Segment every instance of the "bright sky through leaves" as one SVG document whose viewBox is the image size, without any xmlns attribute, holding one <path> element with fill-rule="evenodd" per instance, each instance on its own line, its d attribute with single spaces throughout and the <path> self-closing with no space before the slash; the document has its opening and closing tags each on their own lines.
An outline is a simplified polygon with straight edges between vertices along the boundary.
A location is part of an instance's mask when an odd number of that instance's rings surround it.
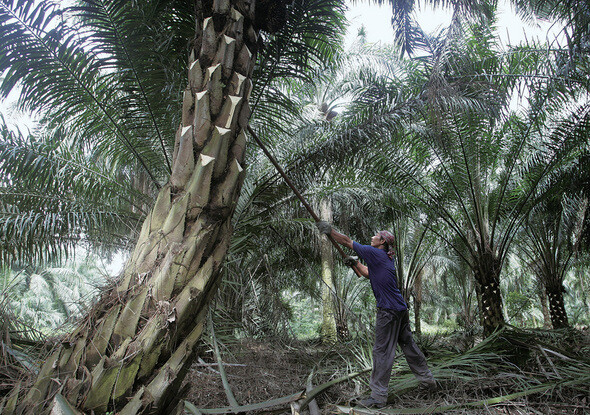
<svg viewBox="0 0 590 415">
<path fill-rule="evenodd" d="M 354 6 L 348 2 L 349 9 L 347 16 L 351 23 L 349 29 L 346 40 L 347 45 L 353 42 L 360 28 L 364 26 L 367 42 L 372 43 L 380 42 L 389 44 L 393 38 L 393 31 L 391 25 L 391 7 L 387 5 L 380 6 L 373 4 L 357 2 Z M 508 0 L 501 0 L 498 9 L 499 13 L 498 20 L 498 33 L 503 43 L 515 45 L 521 43 L 527 39 L 537 38 L 544 42 L 553 40 L 559 28 L 551 27 L 551 23 L 544 21 L 538 21 L 526 23 L 516 15 Z M 451 18 L 451 9 L 423 7 L 417 13 L 417 19 L 423 30 L 429 34 L 449 25 Z"/>
<path fill-rule="evenodd" d="M 347 16 L 351 23 L 346 39 L 346 46 L 350 45 L 356 37 L 360 28 L 364 26 L 367 42 L 372 43 L 380 42 L 389 44 L 393 38 L 393 31 L 391 25 L 391 6 L 380 6 L 366 2 L 353 5 L 349 3 L 349 10 Z M 504 44 L 518 44 L 527 39 L 538 38 L 544 41 L 552 41 L 558 29 L 553 27 L 549 22 L 539 21 L 532 23 L 524 23 L 520 18 L 516 16 L 509 2 L 505 0 L 501 0 L 499 8 L 498 32 Z M 425 7 L 417 13 L 417 17 L 420 24 L 427 33 L 433 32 L 445 27 L 449 24 L 451 17 L 451 9 Z M 14 106 L 16 101 L 17 91 L 13 91 L 6 100 L 0 101 L 0 113 L 4 115 L 9 125 L 16 126 L 24 131 L 33 128 L 35 117 L 15 111 Z"/>
</svg>

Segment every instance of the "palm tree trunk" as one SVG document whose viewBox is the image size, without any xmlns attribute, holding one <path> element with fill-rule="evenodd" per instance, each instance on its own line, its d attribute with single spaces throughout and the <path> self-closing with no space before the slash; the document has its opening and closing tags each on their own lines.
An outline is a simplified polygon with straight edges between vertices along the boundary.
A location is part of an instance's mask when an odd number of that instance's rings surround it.
<svg viewBox="0 0 590 415">
<path fill-rule="evenodd" d="M 583 305 L 584 303 L 586 306 L 588 315 L 590 315 L 590 298 L 589 293 L 590 289 L 589 284 L 586 283 L 585 273 L 583 272 L 581 267 L 577 267 L 576 272 L 577 273 L 581 289 Z"/>
<path fill-rule="evenodd" d="M 549 303 L 549 309 L 551 318 L 551 322 L 554 329 L 557 329 L 569 327 L 568 319 L 567 314 L 565 308 L 563 294 L 565 290 L 562 284 L 558 286 L 547 286 L 546 289 L 547 296 Z"/>
<path fill-rule="evenodd" d="M 474 275 L 476 282 L 477 293 L 479 297 L 480 313 L 484 337 L 487 337 L 505 324 L 501 294 L 499 282 L 500 266 L 498 259 L 494 257 L 492 253 L 486 251 L 480 260 L 480 266 L 474 271 Z"/>
<path fill-rule="evenodd" d="M 324 237 L 320 237 L 320 247 L 322 270 L 322 318 L 321 333 L 322 341 L 329 344 L 333 344 L 337 342 L 337 331 L 335 313 L 336 315 L 335 298 L 335 287 L 333 273 L 333 263 L 334 265 L 332 246 L 329 240 Z M 324 198 L 320 202 L 320 219 L 331 224 L 332 220 L 332 207 L 331 200 Z"/>
<path fill-rule="evenodd" d="M 423 292 L 422 288 L 423 271 L 424 273 L 423 267 L 417 274 L 414 281 L 414 290 L 413 288 L 414 296 L 414 314 L 415 318 L 414 331 L 417 334 L 421 334 L 421 328 L 420 313 L 422 301 L 422 296 Z"/>
<path fill-rule="evenodd" d="M 537 292 L 541 305 L 542 312 L 543 318 L 543 328 L 546 329 L 551 329 L 552 327 L 551 317 L 548 304 L 547 297 L 545 290 L 541 288 L 537 290 Z"/>
<path fill-rule="evenodd" d="M 59 393 L 73 406 L 85 412 L 99 414 L 114 411 L 122 415 L 142 413 L 167 413 L 178 387 L 194 356 L 195 346 L 203 330 L 208 304 L 219 284 L 220 271 L 231 237 L 231 217 L 244 175 L 242 166 L 246 141 L 245 130 L 250 113 L 248 99 L 252 85 L 250 79 L 255 61 L 258 32 L 253 26 L 255 1 L 219 0 L 204 2 L 197 0 L 196 37 L 189 62 L 188 85 L 183 95 L 182 122 L 177 133 L 170 181 L 160 191 L 154 207 L 144 222 L 138 242 L 116 285 L 103 294 L 100 301 L 72 334 L 63 340 L 44 364 L 33 387 L 29 391 L 16 413 L 48 413 L 53 399 Z"/>
</svg>

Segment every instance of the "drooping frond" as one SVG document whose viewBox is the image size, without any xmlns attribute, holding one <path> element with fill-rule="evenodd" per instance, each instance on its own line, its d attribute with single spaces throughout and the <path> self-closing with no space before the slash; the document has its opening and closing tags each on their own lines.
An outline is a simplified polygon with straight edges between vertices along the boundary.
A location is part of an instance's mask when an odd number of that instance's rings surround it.
<svg viewBox="0 0 590 415">
<path fill-rule="evenodd" d="M 458 23 L 460 19 L 466 19 L 472 22 L 483 24 L 487 23 L 493 18 L 495 9 L 495 2 L 487 0 L 468 1 L 462 0 L 432 0 L 424 2 L 417 2 L 414 0 L 370 0 L 370 2 L 380 5 L 390 5 L 392 14 L 391 21 L 394 33 L 394 37 L 393 41 L 399 53 L 402 57 L 406 54 L 411 57 L 417 49 L 422 49 L 428 46 L 428 40 L 417 22 L 415 18 L 415 11 L 417 7 L 427 4 L 435 8 L 449 8 L 453 10 L 454 16 L 453 20 L 454 24 Z M 353 5 L 362 1 L 360 0 L 352 0 Z"/>
<path fill-rule="evenodd" d="M 80 6 L 71 8 L 75 18 L 80 20 L 80 27 L 87 36 L 85 40 L 94 53 L 101 58 L 101 70 L 109 72 L 108 81 L 121 91 L 113 96 L 113 105 L 123 111 L 120 118 L 128 131 L 151 146 L 153 164 L 160 163 L 169 173 L 174 131 L 181 113 L 173 106 L 178 100 L 184 87 L 187 62 L 187 37 L 194 30 L 193 11 L 179 2 L 164 4 L 157 2 L 115 2 L 103 0 L 81 1 Z M 107 150 L 108 144 L 98 140 L 97 144 Z"/>
<path fill-rule="evenodd" d="M 123 247 L 134 238 L 138 222 L 145 213 L 145 205 L 150 199 L 133 188 L 132 180 L 116 170 L 110 169 L 107 163 L 101 163 L 65 148 L 58 134 L 51 140 L 38 141 L 30 137 L 24 137 L 3 127 L 0 142 L 0 172 L 3 178 L 0 183 L 1 201 L 0 205 L 1 241 L 0 257 L 4 262 L 17 261 L 46 261 L 67 253 L 80 241 L 90 242 L 97 247 Z"/>
<path fill-rule="evenodd" d="M 162 19 L 159 33 L 156 27 L 146 34 L 147 18 L 132 4 L 124 2 L 86 2 L 84 7 L 65 7 L 57 3 L 24 1 L 8 1 L 0 3 L 0 22 L 1 42 L 0 69 L 6 72 L 1 87 L 3 95 L 18 87 L 20 91 L 19 103 L 22 108 L 40 113 L 44 118 L 44 124 L 51 128 L 68 128 L 71 144 L 109 156 L 114 163 L 137 164 L 157 187 L 169 174 L 166 160 L 173 144 L 175 111 L 170 110 L 170 98 L 179 96 L 179 73 L 183 63 L 178 61 L 178 33 L 163 28 L 184 26 L 167 25 Z M 150 16 L 155 20 L 164 18 L 175 19 L 175 15 L 165 10 L 158 16 Z M 169 45 L 175 45 L 169 50 L 165 47 Z"/>
</svg>

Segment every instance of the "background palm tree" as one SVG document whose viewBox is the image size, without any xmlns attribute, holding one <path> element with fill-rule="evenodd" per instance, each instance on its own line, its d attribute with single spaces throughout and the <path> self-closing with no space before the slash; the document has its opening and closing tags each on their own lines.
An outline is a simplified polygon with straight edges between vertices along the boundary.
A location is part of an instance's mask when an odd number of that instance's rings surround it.
<svg viewBox="0 0 590 415">
<path fill-rule="evenodd" d="M 576 121 L 566 120 L 552 131 L 538 130 L 534 122 L 529 122 L 528 127 L 508 110 L 509 97 L 514 88 L 520 87 L 516 79 L 536 81 L 542 76 L 521 77 L 531 71 L 538 71 L 541 56 L 533 50 L 525 49 L 504 54 L 493 52 L 494 34 L 484 26 L 463 27 L 464 38 L 458 30 L 448 30 L 445 38 L 428 40 L 430 54 L 421 61 L 428 80 L 402 86 L 404 91 L 415 85 L 424 100 L 415 102 L 417 108 L 422 104 L 424 119 L 417 112 L 399 136 L 392 132 L 387 153 L 380 148 L 370 163 L 375 172 L 412 195 L 408 198 L 435 219 L 430 229 L 442 237 L 450 232 L 459 236 L 460 244 L 447 239 L 449 244 L 469 265 L 476 278 L 484 331 L 488 335 L 504 323 L 499 282 L 500 272 L 516 231 L 536 201 L 538 186 L 549 174 L 552 168 L 581 142 L 574 138 L 576 128 L 584 128 L 584 115 Z M 535 141 L 552 143 L 540 149 L 528 144 Z M 534 106 L 531 115 L 533 120 L 540 115 L 538 106 Z M 514 76 L 507 77 L 500 73 L 509 66 Z M 394 88 L 385 88 L 382 96 L 387 97 Z M 486 80 L 481 77 L 482 73 L 491 74 Z"/>
<path fill-rule="evenodd" d="M 568 326 L 568 319 L 564 304 L 563 294 L 565 290 L 563 283 L 566 274 L 570 269 L 580 244 L 582 228 L 587 209 L 587 200 L 578 198 L 565 198 L 560 201 L 549 201 L 540 205 L 532 211 L 525 229 L 527 238 L 524 248 L 535 273 L 542 284 L 549 301 L 549 307 L 552 324 L 554 328 L 563 328 Z"/>
</svg>

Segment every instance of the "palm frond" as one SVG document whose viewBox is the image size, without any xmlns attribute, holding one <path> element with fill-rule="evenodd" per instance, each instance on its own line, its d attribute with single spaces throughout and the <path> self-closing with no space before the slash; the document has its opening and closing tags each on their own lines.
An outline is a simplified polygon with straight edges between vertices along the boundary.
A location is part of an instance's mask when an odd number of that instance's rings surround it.
<svg viewBox="0 0 590 415">
<path fill-rule="evenodd" d="M 123 246 L 133 239 L 139 222 L 145 214 L 144 207 L 151 200 L 134 189 L 132 181 L 105 165 L 64 148 L 60 136 L 41 141 L 15 133 L 3 127 L 0 142 L 0 170 L 3 178 L 0 184 L 2 199 L 0 203 L 1 241 L 0 257 L 5 262 L 39 260 L 46 261 L 65 254 L 81 241 L 92 242 L 96 247 Z"/>
<path fill-rule="evenodd" d="M 263 38 L 263 45 L 259 58 L 259 62 L 254 72 L 253 104 L 254 116 L 253 124 L 257 131 L 283 131 L 287 122 L 298 116 L 298 110 L 284 93 L 284 85 L 296 79 L 309 79 L 310 69 L 336 59 L 340 48 L 339 44 L 345 26 L 344 8 L 341 2 L 334 0 L 306 0 L 295 2 L 289 7 L 286 24 L 280 31 Z"/>
<path fill-rule="evenodd" d="M 21 91 L 19 101 L 22 108 L 36 111 L 45 116 L 45 124 L 51 128 L 68 126 L 70 140 L 85 149 L 93 147 L 94 151 L 120 158 L 123 164 L 137 163 L 157 187 L 167 176 L 166 159 L 172 145 L 175 127 L 167 115 L 174 112 L 157 109 L 167 107 L 169 103 L 166 98 L 179 96 L 178 76 L 169 74 L 180 73 L 178 60 L 174 61 L 172 69 L 166 65 L 172 63 L 161 57 L 170 51 L 160 48 L 167 36 L 175 40 L 173 29 L 158 37 L 145 35 L 144 26 L 132 23 L 142 19 L 135 7 L 123 2 L 101 3 L 91 2 L 84 7 L 63 7 L 55 3 L 43 2 L 36 5 L 32 1 L 2 2 L 0 9 L 0 30 L 2 34 L 2 52 L 0 66 L 6 73 L 1 88 L 5 95 L 18 85 Z"/>
</svg>

